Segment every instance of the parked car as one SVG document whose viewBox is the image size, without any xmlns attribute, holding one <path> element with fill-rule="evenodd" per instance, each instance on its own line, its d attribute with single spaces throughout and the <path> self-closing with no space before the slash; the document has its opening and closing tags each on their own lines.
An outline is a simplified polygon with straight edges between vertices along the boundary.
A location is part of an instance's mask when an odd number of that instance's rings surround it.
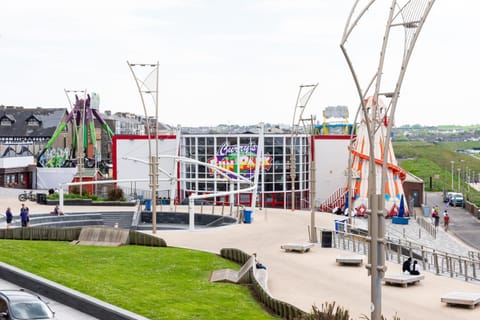
<svg viewBox="0 0 480 320">
<path fill-rule="evenodd" d="M 55 319 L 55 313 L 50 308 L 47 303 L 43 300 L 39 296 L 21 289 L 19 290 L 0 290 L 0 319 L 4 320 L 17 320 L 36 319 L 40 320 Z"/>
<path fill-rule="evenodd" d="M 449 200 L 449 204 L 452 206 L 459 207 L 463 207 L 464 205 L 464 201 L 463 194 L 461 193 L 454 193 L 450 196 Z"/>
</svg>

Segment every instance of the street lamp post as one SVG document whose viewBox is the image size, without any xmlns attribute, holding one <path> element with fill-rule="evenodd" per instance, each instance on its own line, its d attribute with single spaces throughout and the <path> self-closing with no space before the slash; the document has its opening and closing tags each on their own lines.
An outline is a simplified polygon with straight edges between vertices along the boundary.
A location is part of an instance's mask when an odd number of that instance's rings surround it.
<svg viewBox="0 0 480 320">
<path fill-rule="evenodd" d="M 460 192 L 460 182 L 461 168 L 457 168 L 458 174 L 458 192 Z"/>
<path fill-rule="evenodd" d="M 158 87 L 159 65 L 158 60 L 156 64 L 133 64 L 127 61 L 127 63 L 135 80 L 141 99 L 147 125 L 148 152 L 149 154 L 149 167 L 150 185 L 152 197 L 152 233 L 156 234 L 156 206 L 157 198 L 158 176 L 158 158 L 159 154 L 158 137 Z M 155 157 L 152 153 L 151 141 L 150 122 L 147 112 L 144 95 L 150 95 L 154 102 L 155 114 Z M 152 68 L 154 69 L 149 71 L 144 79 L 139 79 L 136 75 L 133 69 L 135 67 L 148 68 Z"/>
<path fill-rule="evenodd" d="M 380 56 L 373 79 L 368 83 L 362 85 L 354 67 L 352 60 L 347 52 L 346 45 L 350 37 L 357 33 L 352 32 L 376 0 L 372 0 L 363 6 L 359 5 L 360 1 L 356 1 L 352 9 L 346 24 L 342 38 L 340 47 L 350 69 L 360 100 L 360 108 L 363 113 L 365 124 L 370 145 L 369 150 L 368 202 L 369 224 L 368 231 L 369 239 L 368 262 L 367 266 L 368 272 L 371 277 L 370 307 L 372 320 L 380 320 L 382 307 L 381 281 L 386 270 L 385 261 L 385 244 L 384 240 L 385 232 L 385 203 L 384 198 L 389 154 L 390 134 L 394 120 L 395 111 L 399 97 L 400 90 L 413 49 L 426 18 L 435 1 L 431 0 L 427 2 L 425 6 L 420 6 L 414 1 L 409 1 L 405 5 L 401 5 L 394 0 L 391 5 L 381 47 Z M 395 86 L 391 91 L 383 85 L 384 65 L 391 29 L 403 26 L 405 32 L 404 47 L 404 54 Z M 377 179 L 375 151 L 376 147 L 375 134 L 380 131 L 384 150 L 378 153 L 382 163 L 379 182 Z M 390 100 L 385 110 L 379 103 L 379 95 Z M 369 96 L 373 97 L 371 108 L 367 108 L 366 101 Z M 382 132 L 381 126 L 385 126 L 386 132 Z M 376 189 L 379 183 L 380 190 Z"/>
<path fill-rule="evenodd" d="M 465 180 L 465 166 L 464 161 L 462 158 L 460 161 L 460 168 L 459 179 L 461 179 Z M 458 192 L 463 192 L 463 190 L 461 190 L 460 185 L 459 183 L 459 187 Z"/>
<path fill-rule="evenodd" d="M 454 191 L 454 161 L 452 161 L 454 160 L 450 161 L 451 165 L 451 190 Z"/>
</svg>

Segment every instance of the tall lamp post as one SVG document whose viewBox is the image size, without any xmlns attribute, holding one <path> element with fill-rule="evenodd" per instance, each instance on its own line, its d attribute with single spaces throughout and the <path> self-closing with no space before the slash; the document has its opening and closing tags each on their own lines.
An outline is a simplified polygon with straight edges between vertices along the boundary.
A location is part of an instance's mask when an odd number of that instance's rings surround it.
<svg viewBox="0 0 480 320">
<path fill-rule="evenodd" d="M 460 192 L 460 180 L 461 172 L 461 168 L 457 168 L 458 174 L 458 188 L 457 192 Z"/>
<path fill-rule="evenodd" d="M 435 1 L 433 0 L 404 1 L 392 0 L 381 46 L 379 61 L 372 78 L 366 85 L 361 83 L 346 48 L 347 41 L 353 36 L 355 27 L 359 25 L 359 21 L 366 15 L 375 0 L 369 1 L 361 7 L 358 0 L 354 4 L 346 23 L 340 46 L 353 78 L 360 102 L 360 109 L 362 110 L 369 141 L 369 172 L 368 183 L 369 245 L 367 269 L 371 279 L 371 296 L 370 307 L 372 320 L 381 320 L 381 280 L 386 270 L 385 261 L 385 244 L 384 239 L 385 231 L 384 227 L 385 221 L 384 211 L 385 203 L 384 198 L 387 175 L 387 164 L 389 158 L 390 135 L 394 119 L 394 115 L 406 69 L 414 47 L 427 16 Z M 405 38 L 403 43 L 404 49 L 397 79 L 393 90 L 385 90 L 388 85 L 383 84 L 384 66 L 390 33 L 393 28 L 403 28 Z M 379 152 L 376 159 L 377 142 L 374 138 L 380 132 L 384 150 Z M 385 110 L 378 103 L 380 95 L 390 100 Z M 377 160 L 381 160 L 382 166 L 380 179 L 377 183 Z M 369 96 L 373 97 L 372 108 L 367 108 L 366 100 Z"/>
<path fill-rule="evenodd" d="M 450 161 L 451 165 L 451 189 L 453 193 L 454 190 L 454 161 L 452 161 L 454 160 Z"/>
<path fill-rule="evenodd" d="M 463 159 L 461 159 L 460 162 L 460 169 L 459 178 L 461 181 L 461 179 L 465 180 L 465 164 Z M 463 192 L 463 190 L 461 190 L 461 186 L 459 183 L 459 187 L 458 192 Z"/>
<path fill-rule="evenodd" d="M 157 196 L 158 174 L 158 158 L 159 154 L 158 139 L 158 85 L 159 65 L 158 60 L 156 64 L 134 64 L 127 61 L 127 63 L 135 80 L 141 99 L 147 125 L 147 132 L 149 160 L 149 169 L 150 185 L 152 197 L 152 233 L 156 234 L 156 208 Z M 148 115 L 144 96 L 150 96 L 153 100 L 155 111 L 155 156 L 152 155 L 150 121 Z M 139 78 L 136 74 L 134 68 L 138 67 L 143 69 L 143 71 L 147 70 L 145 77 Z"/>
<path fill-rule="evenodd" d="M 291 190 L 291 210 L 294 211 L 295 209 L 295 182 L 297 173 L 296 170 L 296 155 L 295 150 L 296 146 L 295 142 L 300 132 L 300 123 L 302 120 L 303 113 L 309 101 L 311 96 L 318 85 L 318 84 L 300 85 L 296 100 L 292 123 L 292 131 L 290 153 L 290 168 Z M 311 206 L 312 204 L 314 207 L 314 203 L 311 202 Z"/>
</svg>

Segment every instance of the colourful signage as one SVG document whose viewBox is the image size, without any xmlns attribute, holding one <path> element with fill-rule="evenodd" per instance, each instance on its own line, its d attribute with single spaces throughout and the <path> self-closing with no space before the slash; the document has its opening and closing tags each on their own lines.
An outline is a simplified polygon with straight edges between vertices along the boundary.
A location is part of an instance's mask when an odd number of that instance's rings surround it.
<svg viewBox="0 0 480 320">
<path fill-rule="evenodd" d="M 218 150 L 218 156 L 208 159 L 208 163 L 239 174 L 246 178 L 253 178 L 257 162 L 257 147 L 255 144 L 241 145 L 233 145 L 223 144 Z M 263 156 L 263 162 L 261 165 L 260 170 L 262 167 L 266 170 L 270 170 L 272 163 L 272 157 L 267 154 Z M 214 174 L 216 170 L 210 169 L 210 173 Z M 233 175 L 228 175 L 233 178 Z"/>
</svg>

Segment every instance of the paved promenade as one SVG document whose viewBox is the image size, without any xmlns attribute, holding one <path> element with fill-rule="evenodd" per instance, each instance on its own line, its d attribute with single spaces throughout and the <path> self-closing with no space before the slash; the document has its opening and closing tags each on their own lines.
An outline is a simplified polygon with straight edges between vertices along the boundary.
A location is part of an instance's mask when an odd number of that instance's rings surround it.
<svg viewBox="0 0 480 320">
<path fill-rule="evenodd" d="M 309 252 L 302 254 L 283 251 L 280 246 L 288 242 L 308 242 L 308 227 L 310 220 L 310 212 L 272 209 L 256 210 L 252 224 L 238 224 L 221 228 L 190 231 L 158 231 L 157 235 L 165 239 L 168 245 L 217 253 L 223 248 L 232 247 L 238 248 L 248 253 L 256 252 L 259 259 L 268 267 L 268 284 L 271 294 L 278 299 L 291 303 L 306 311 L 311 311 L 312 305 L 320 306 L 326 302 L 333 302 L 348 309 L 355 320 L 364 315 L 370 316 L 370 280 L 365 267 L 343 267 L 336 264 L 336 256 L 346 252 L 331 248 L 323 248 L 318 244 Z M 452 291 L 480 292 L 480 285 L 425 272 L 425 279 L 418 284 L 407 288 L 382 285 L 382 313 L 390 320 L 396 314 L 403 320 L 417 320 L 431 319 L 434 315 L 435 319 L 464 320 L 480 319 L 480 306 L 474 309 L 448 307 L 439 301 L 442 295 Z M 428 236 L 426 232 L 419 234 L 419 226 L 413 222 L 406 226 L 389 226 L 391 220 L 387 220 L 388 232 L 396 235 L 405 233 L 409 237 L 426 243 L 441 250 L 451 250 L 460 254 L 473 250 L 450 232 L 439 231 L 436 239 Z M 317 228 L 334 229 L 334 220 L 339 217 L 326 213 L 315 213 Z M 10 205 L 17 216 L 20 203 L 13 195 L 7 196 L 2 192 L 2 206 Z M 33 214 L 48 212 L 52 208 L 31 202 L 27 202 Z M 66 207 L 65 211 L 107 211 L 106 207 Z M 399 273 L 402 266 L 387 261 L 388 273 Z M 366 223 L 365 219 L 357 218 L 355 223 L 359 225 Z M 132 210 L 132 208 L 113 208 L 117 210 Z M 452 216 L 452 229 L 456 219 Z"/>
<path fill-rule="evenodd" d="M 308 242 L 307 226 L 310 222 L 310 214 L 306 212 L 295 212 L 271 209 L 265 209 L 256 213 L 252 224 L 241 224 L 214 230 L 213 229 L 190 232 L 162 231 L 157 234 L 166 240 L 168 245 L 203 250 L 218 253 L 223 247 L 236 247 L 248 253 L 256 252 L 260 260 L 267 265 L 269 277 L 268 283 L 271 294 L 275 297 L 293 304 L 306 311 L 310 311 L 313 305 L 321 306 L 325 302 L 335 302 L 349 310 L 354 319 L 358 319 L 364 314 L 370 316 L 370 280 L 364 267 L 341 267 L 336 264 L 336 256 L 345 252 L 336 249 L 326 248 L 316 245 L 310 252 L 302 254 L 285 252 L 279 247 L 286 242 Z M 480 318 L 480 307 L 469 309 L 448 307 L 440 302 L 441 295 L 453 291 L 480 292 L 480 286 L 462 281 L 425 272 L 425 279 L 419 284 L 407 288 L 382 285 L 382 313 L 390 319 L 396 314 L 402 319 L 430 319 L 434 313 L 436 319 L 460 319 L 464 320 Z M 441 231 L 435 240 L 426 236 L 422 239 L 435 247 L 461 252 L 467 252 L 473 249 L 464 245 L 457 239 Z M 338 216 L 325 213 L 316 213 L 316 227 L 333 229 L 335 220 Z M 401 266 L 387 261 L 388 273 L 401 273 Z M 411 235 L 416 234 L 418 239 L 418 225 L 412 223 L 406 228 L 406 232 Z M 358 218 L 355 223 L 362 224 L 367 220 Z"/>
</svg>

